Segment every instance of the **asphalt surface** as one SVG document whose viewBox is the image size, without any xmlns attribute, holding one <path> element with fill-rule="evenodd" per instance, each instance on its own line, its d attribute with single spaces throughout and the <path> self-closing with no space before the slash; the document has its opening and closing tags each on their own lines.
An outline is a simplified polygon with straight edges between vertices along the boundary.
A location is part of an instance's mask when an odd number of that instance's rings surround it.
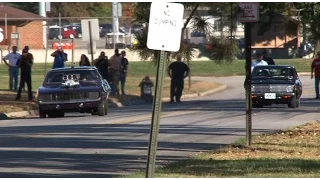
<svg viewBox="0 0 320 180">
<path fill-rule="evenodd" d="M 35 118 L 0 121 L 0 177 L 66 177 L 83 177 L 112 177 L 112 175 L 127 174 L 140 170 L 145 170 L 150 127 L 151 105 L 141 105 L 110 110 L 109 116 L 104 117 L 76 114 L 69 114 L 68 117 L 55 119 L 43 119 Z M 229 86 L 225 91 L 206 97 L 187 99 L 182 104 L 164 104 L 159 139 L 157 165 L 161 165 L 225 145 L 233 142 L 241 137 L 245 137 L 245 105 L 243 83 L 244 77 L 226 77 L 222 78 L 200 78 L 203 80 L 221 82 Z M 277 105 L 253 110 L 253 134 L 265 133 L 300 125 L 318 119 L 319 105 L 320 100 L 314 100 L 313 81 L 307 76 L 301 76 L 304 92 L 300 109 L 291 109 L 284 105 Z"/>
</svg>

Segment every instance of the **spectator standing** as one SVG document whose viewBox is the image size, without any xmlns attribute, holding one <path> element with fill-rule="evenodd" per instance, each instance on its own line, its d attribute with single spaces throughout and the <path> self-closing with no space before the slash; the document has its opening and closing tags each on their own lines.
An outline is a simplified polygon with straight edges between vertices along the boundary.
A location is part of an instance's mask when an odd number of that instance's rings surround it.
<svg viewBox="0 0 320 180">
<path fill-rule="evenodd" d="M 17 65 L 17 63 L 20 57 L 20 55 L 17 51 L 17 46 L 12 46 L 12 52 L 8 54 L 4 57 L 2 59 L 8 67 L 9 73 L 9 89 L 12 90 L 17 91 L 18 87 L 19 69 L 19 68 Z M 6 61 L 7 59 L 9 62 L 9 63 Z"/>
<path fill-rule="evenodd" d="M 177 61 L 170 64 L 168 68 L 168 75 L 169 75 L 171 79 L 170 96 L 170 101 L 171 103 L 174 102 L 174 97 L 176 98 L 176 102 L 181 102 L 181 98 L 184 87 L 184 79 L 188 76 L 189 72 L 189 68 L 186 64 L 181 61 L 181 55 L 178 55 L 177 57 Z"/>
<path fill-rule="evenodd" d="M 112 95 L 120 95 L 119 88 L 120 75 L 121 67 L 121 57 L 118 49 L 115 49 L 115 54 L 110 58 L 110 62 L 112 69 L 113 73 L 112 74 L 113 80 L 112 85 L 113 83 L 113 88 Z"/>
<path fill-rule="evenodd" d="M 258 66 L 267 65 L 269 64 L 261 58 L 263 58 L 263 57 L 261 53 L 257 53 L 257 59 L 252 62 L 252 67 L 251 68 L 253 71 L 254 67 Z"/>
<path fill-rule="evenodd" d="M 128 59 L 126 57 L 126 53 L 125 51 L 121 51 L 121 69 L 120 73 L 121 89 L 121 94 L 125 95 L 125 88 L 127 73 L 129 62 L 128 64 Z"/>
<path fill-rule="evenodd" d="M 313 61 L 311 67 L 311 79 L 313 79 L 314 77 L 315 83 L 315 87 L 316 99 L 320 99 L 319 90 L 320 73 L 320 51 L 317 52 L 317 56 Z"/>
<path fill-rule="evenodd" d="M 90 62 L 88 58 L 85 54 L 82 54 L 80 58 L 79 66 L 91 66 Z"/>
<path fill-rule="evenodd" d="M 104 51 L 102 51 L 97 59 L 94 60 L 94 64 L 103 78 L 104 79 L 108 80 L 108 57 L 106 56 Z"/>
<path fill-rule="evenodd" d="M 275 63 L 272 57 L 268 56 L 268 52 L 267 51 L 263 51 L 262 56 L 263 54 L 263 60 L 267 62 L 269 66 L 270 65 L 275 65 Z"/>
<path fill-rule="evenodd" d="M 57 50 L 50 55 L 53 57 L 54 57 L 53 68 L 53 69 L 60 68 L 64 68 L 65 64 L 64 66 L 65 61 L 67 61 L 67 53 L 64 52 L 61 46 L 57 49 L 59 50 Z"/>
<path fill-rule="evenodd" d="M 18 67 L 20 67 L 21 71 L 20 80 L 20 84 L 16 100 L 20 100 L 21 96 L 22 86 L 23 88 L 24 83 L 26 83 L 28 88 L 28 100 L 32 101 L 33 98 L 32 93 L 32 83 L 31 72 L 31 68 L 33 64 L 33 58 L 28 52 L 25 48 L 22 53 L 22 55 L 19 62 Z"/>
</svg>

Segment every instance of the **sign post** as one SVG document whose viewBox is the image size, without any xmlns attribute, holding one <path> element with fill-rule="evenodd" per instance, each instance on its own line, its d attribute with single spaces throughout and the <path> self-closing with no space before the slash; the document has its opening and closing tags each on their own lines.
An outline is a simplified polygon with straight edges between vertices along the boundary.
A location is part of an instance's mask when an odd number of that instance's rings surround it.
<svg viewBox="0 0 320 180">
<path fill-rule="evenodd" d="M 99 40 L 100 39 L 99 34 L 99 20 L 97 19 L 84 19 L 86 20 L 81 20 L 82 37 L 82 41 L 89 41 L 88 46 L 88 51 L 91 56 L 91 61 L 93 67 L 94 65 L 93 66 L 94 55 L 96 50 L 95 41 Z"/>
<path fill-rule="evenodd" d="M 181 42 L 181 32 L 183 25 L 183 21 L 184 5 L 177 3 L 152 3 L 150 11 L 149 26 L 147 44 L 147 48 L 160 51 L 160 56 L 158 62 L 155 90 L 155 95 L 153 105 L 153 109 L 151 125 L 150 138 L 149 142 L 147 163 L 146 176 L 148 178 L 154 178 L 156 155 L 160 122 L 160 116 L 162 105 L 162 90 L 165 72 L 166 63 L 167 59 L 167 51 L 175 52 L 179 51 Z"/>
<path fill-rule="evenodd" d="M 252 67 L 251 58 L 251 31 L 252 27 L 251 26 L 251 22 L 255 22 L 259 21 L 259 3 L 247 2 L 243 3 L 238 3 L 239 7 L 241 8 L 242 12 L 238 20 L 245 23 L 245 46 L 246 68 L 246 81 L 245 85 L 246 89 L 246 145 L 251 147 L 252 143 L 252 108 L 251 87 L 251 65 Z"/>
</svg>

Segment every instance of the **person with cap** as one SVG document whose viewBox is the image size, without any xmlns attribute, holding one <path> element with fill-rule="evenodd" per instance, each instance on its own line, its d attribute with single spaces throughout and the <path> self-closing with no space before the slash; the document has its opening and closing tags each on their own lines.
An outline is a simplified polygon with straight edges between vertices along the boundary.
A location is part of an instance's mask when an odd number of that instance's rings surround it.
<svg viewBox="0 0 320 180">
<path fill-rule="evenodd" d="M 320 99 L 319 90 L 320 73 L 320 51 L 318 51 L 317 54 L 317 56 L 313 61 L 311 65 L 311 79 L 315 78 L 314 79 L 315 83 L 315 87 L 316 99 Z"/>
<path fill-rule="evenodd" d="M 268 56 L 268 52 L 267 51 L 263 51 L 262 56 L 263 54 L 263 60 L 267 62 L 269 66 L 270 65 L 275 65 L 275 63 L 272 57 Z"/>
<path fill-rule="evenodd" d="M 121 57 L 119 51 L 119 49 L 115 49 L 115 54 L 110 58 L 110 62 L 112 69 L 112 74 L 113 80 L 112 85 L 113 83 L 113 89 L 111 94 L 113 95 L 118 94 L 116 95 L 120 95 L 119 88 L 120 75 L 121 65 Z"/>
<path fill-rule="evenodd" d="M 31 68 L 33 64 L 33 57 L 28 54 L 28 50 L 27 49 L 23 49 L 22 55 L 20 58 L 19 62 L 18 67 L 20 67 L 21 72 L 20 79 L 20 84 L 16 100 L 20 100 L 22 88 L 25 82 L 27 84 L 28 92 L 28 98 L 31 102 L 33 98 L 32 93 L 32 83 L 31 72 Z"/>
<path fill-rule="evenodd" d="M 67 62 L 67 53 L 64 52 L 61 46 L 59 46 L 58 50 L 54 51 L 51 55 L 53 57 L 54 57 L 53 69 L 60 68 L 64 68 L 64 64 L 66 60 Z"/>
<path fill-rule="evenodd" d="M 12 90 L 17 91 L 18 87 L 19 69 L 19 68 L 17 65 L 17 63 L 20 57 L 20 55 L 17 51 L 17 46 L 12 46 L 12 52 L 3 57 L 2 59 L 4 62 L 9 68 L 9 89 Z M 7 59 L 9 62 L 9 63 L 6 61 Z"/>
<path fill-rule="evenodd" d="M 251 66 L 252 71 L 256 66 L 268 65 L 268 63 L 267 62 L 263 60 L 263 57 L 261 53 L 257 53 L 256 57 L 258 58 L 252 62 L 252 68 Z"/>
<path fill-rule="evenodd" d="M 126 57 L 126 53 L 125 51 L 121 51 L 121 69 L 120 73 L 121 89 L 121 94 L 125 95 L 125 86 L 127 74 L 128 67 L 129 63 L 127 58 Z"/>
<path fill-rule="evenodd" d="M 170 64 L 168 68 L 168 74 L 171 79 L 170 94 L 170 103 L 173 103 L 174 101 L 174 97 L 176 98 L 176 102 L 181 102 L 181 98 L 184 87 L 184 79 L 188 76 L 189 72 L 189 68 L 186 64 L 181 61 L 181 55 L 178 55 L 177 57 L 177 61 Z"/>
</svg>

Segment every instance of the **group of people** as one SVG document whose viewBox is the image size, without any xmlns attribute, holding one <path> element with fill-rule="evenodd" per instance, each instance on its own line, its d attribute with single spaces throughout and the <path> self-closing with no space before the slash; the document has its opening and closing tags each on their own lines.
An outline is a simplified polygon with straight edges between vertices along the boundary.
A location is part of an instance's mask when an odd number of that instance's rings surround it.
<svg viewBox="0 0 320 180">
<path fill-rule="evenodd" d="M 104 51 L 101 52 L 98 58 L 93 61 L 93 65 L 97 68 L 102 77 L 107 80 L 110 84 L 111 88 L 111 95 L 120 95 L 120 91 L 119 84 L 121 84 L 121 94 L 125 96 L 125 88 L 127 75 L 128 67 L 129 63 L 127 58 L 126 57 L 126 52 L 122 50 L 120 54 L 118 49 L 115 49 L 115 54 L 108 59 L 108 55 L 107 57 Z M 79 66 L 91 66 L 91 64 L 87 56 L 83 54 L 80 56 Z"/>
<path fill-rule="evenodd" d="M 33 100 L 32 89 L 31 68 L 33 64 L 33 56 L 29 51 L 29 47 L 27 46 L 26 45 L 22 51 L 22 54 L 19 53 L 18 50 L 17 46 L 12 46 L 12 51 L 1 59 L 5 62 L 4 63 L 8 66 L 9 72 L 9 86 L 10 90 L 17 91 L 17 93 L 16 100 L 20 100 L 21 96 L 21 92 L 24 87 L 25 83 L 27 84 L 28 92 L 28 100 L 32 101 Z M 19 71 L 20 73 L 20 78 L 19 89 L 18 87 Z"/>
<path fill-rule="evenodd" d="M 260 52 L 256 54 L 256 60 L 252 62 L 252 66 L 251 69 L 253 70 L 254 67 L 262 65 L 275 65 L 275 63 L 272 57 L 268 56 L 268 55 L 267 51 L 263 51 L 262 55 Z"/>
</svg>

